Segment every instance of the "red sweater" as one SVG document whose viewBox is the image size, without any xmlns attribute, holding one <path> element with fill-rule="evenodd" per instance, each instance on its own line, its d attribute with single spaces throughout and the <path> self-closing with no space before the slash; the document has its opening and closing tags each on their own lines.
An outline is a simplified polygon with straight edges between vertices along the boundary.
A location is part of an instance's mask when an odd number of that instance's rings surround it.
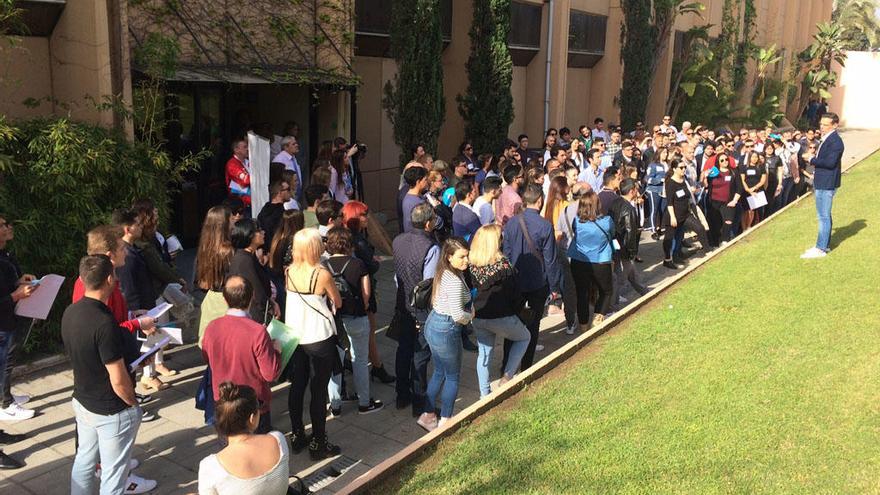
<svg viewBox="0 0 880 495">
<path fill-rule="evenodd" d="M 280 371 L 281 356 L 274 348 L 265 327 L 244 316 L 225 315 L 210 322 L 205 329 L 202 345 L 202 352 L 211 369 L 214 400 L 219 400 L 219 385 L 227 380 L 239 385 L 247 385 L 253 388 L 263 405 L 260 412 L 266 412 L 270 410 L 271 392 L 269 383 L 275 379 Z"/>
<path fill-rule="evenodd" d="M 235 182 L 243 189 L 250 186 L 250 174 L 242 161 L 235 156 L 232 156 L 227 162 L 225 166 L 226 184 L 231 196 L 230 182 Z M 251 199 L 249 195 L 238 196 L 247 207 L 251 204 Z"/>
<path fill-rule="evenodd" d="M 113 291 L 107 303 L 117 323 L 122 327 L 133 333 L 140 329 L 140 324 L 138 319 L 128 319 L 127 303 L 120 289 L 119 281 L 117 281 Z M 84 297 L 84 285 L 81 279 L 77 278 L 74 285 L 72 301 L 75 303 Z"/>
</svg>

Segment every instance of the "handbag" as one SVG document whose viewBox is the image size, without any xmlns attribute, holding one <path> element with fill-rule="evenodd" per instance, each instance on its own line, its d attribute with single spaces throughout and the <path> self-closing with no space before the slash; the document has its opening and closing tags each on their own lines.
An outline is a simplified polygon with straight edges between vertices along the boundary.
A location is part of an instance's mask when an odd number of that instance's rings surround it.
<svg viewBox="0 0 880 495">
<path fill-rule="evenodd" d="M 431 308 L 431 304 L 433 287 L 433 278 L 429 278 L 421 281 L 414 287 L 409 302 L 411 307 L 422 310 L 428 310 Z"/>
</svg>

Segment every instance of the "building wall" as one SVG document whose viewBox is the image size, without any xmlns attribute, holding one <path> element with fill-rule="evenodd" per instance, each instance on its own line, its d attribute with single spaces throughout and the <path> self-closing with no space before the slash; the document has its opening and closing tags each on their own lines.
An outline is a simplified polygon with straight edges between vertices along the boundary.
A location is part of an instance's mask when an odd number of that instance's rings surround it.
<svg viewBox="0 0 880 495">
<path fill-rule="evenodd" d="M 831 90 L 832 97 L 829 103 L 829 110 L 838 114 L 841 119 L 841 125 L 851 128 L 874 129 L 880 129 L 880 100 L 876 96 L 876 85 L 880 77 L 880 53 L 874 52 L 848 52 L 845 67 L 840 67 L 838 63 L 833 64 L 832 69 L 839 74 L 838 86 Z"/>
<path fill-rule="evenodd" d="M 619 0 L 554 0 L 553 35 L 551 53 L 549 127 L 569 126 L 574 131 L 581 124 L 592 124 L 594 118 L 601 115 L 607 123 L 619 123 L 617 99 L 622 78 L 620 27 L 623 17 Z M 368 202 L 376 201 L 382 210 L 394 212 L 389 187 L 396 187 L 397 147 L 394 143 L 390 123 L 379 105 L 382 85 L 394 74 L 394 60 L 355 56 L 355 68 L 364 83 L 358 90 L 357 130 L 359 138 L 370 145 L 371 155 L 364 163 L 366 174 L 380 175 L 382 186 L 371 185 L 365 174 Z M 785 67 L 777 68 L 776 77 L 785 75 L 794 56 L 809 44 L 817 22 L 830 19 L 833 0 L 755 0 L 756 11 L 755 42 L 764 46 L 775 44 L 785 51 Z M 455 153 L 464 135 L 464 124 L 458 113 L 455 96 L 466 90 L 467 78 L 465 67 L 469 51 L 468 31 L 472 12 L 471 0 L 453 0 L 452 40 L 443 53 L 444 91 L 446 98 L 446 121 L 439 138 L 438 157 L 448 161 Z M 526 67 L 514 67 L 512 90 L 514 105 L 514 120 L 508 132 L 511 139 L 524 132 L 529 135 L 532 148 L 540 146 L 545 128 L 544 111 L 549 3 L 539 0 L 523 0 L 542 7 L 541 49 Z M 675 30 L 683 31 L 699 25 L 712 24 L 710 36 L 719 35 L 724 0 L 701 0 L 706 7 L 701 16 L 683 16 L 678 19 L 667 43 L 667 49 L 660 61 L 646 116 L 646 123 L 659 122 L 664 112 L 670 84 Z M 570 9 L 608 17 L 604 57 L 591 69 L 567 67 Z M 749 68 L 746 88 L 754 84 L 755 72 L 753 63 Z M 743 101 L 751 96 L 748 88 L 739 96 Z"/>
<path fill-rule="evenodd" d="M 87 0 L 68 0 L 50 37 L 24 37 L 16 47 L 0 47 L 0 91 L 4 95 L 0 100 L 0 112 L 12 118 L 53 115 L 69 115 L 75 119 L 110 126 L 115 122 L 112 113 L 98 110 L 90 100 L 102 102 L 105 96 L 112 95 L 110 46 L 106 2 Z M 131 103 L 130 79 L 125 78 L 122 96 L 124 103 Z M 35 108 L 29 108 L 21 103 L 25 98 L 48 99 Z M 126 75 L 129 71 L 126 66 L 122 72 Z M 121 63 L 127 64 L 127 57 Z"/>
</svg>

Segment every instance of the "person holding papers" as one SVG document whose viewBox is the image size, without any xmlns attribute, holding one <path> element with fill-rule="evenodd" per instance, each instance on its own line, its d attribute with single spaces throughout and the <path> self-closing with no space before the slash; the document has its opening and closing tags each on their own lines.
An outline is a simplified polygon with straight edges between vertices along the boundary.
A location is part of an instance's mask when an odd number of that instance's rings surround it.
<svg viewBox="0 0 880 495">
<path fill-rule="evenodd" d="M 741 227 L 743 231 L 751 227 L 761 219 L 761 212 L 763 212 L 763 207 L 752 209 L 746 200 L 751 196 L 754 197 L 767 194 L 764 192 L 768 181 L 768 176 L 764 161 L 764 157 L 759 153 L 755 152 L 749 152 L 744 158 L 745 167 L 740 171 L 740 176 L 743 193 L 742 208 Z"/>
<path fill-rule="evenodd" d="M 12 222 L 0 215 L 0 420 L 15 420 L 28 419 L 34 417 L 34 411 L 20 407 L 31 398 L 26 395 L 18 396 L 11 394 L 11 374 L 14 364 L 14 353 L 22 333 L 20 329 L 26 324 L 23 318 L 15 315 L 15 306 L 18 301 L 31 295 L 37 286 L 32 284 L 35 279 L 34 275 L 23 273 L 14 256 L 7 249 L 7 243 L 15 237 Z M 3 456 L 0 453 L 0 467 L 4 465 Z M 0 429 L 0 443 L 5 434 Z"/>
<path fill-rule="evenodd" d="M 202 344 L 202 353 L 212 371 L 212 388 L 215 401 L 220 400 L 220 385 L 228 381 L 240 386 L 245 385 L 254 389 L 260 404 L 260 418 L 255 433 L 264 434 L 272 430 L 270 412 L 271 394 L 270 383 L 277 378 L 281 370 L 280 346 L 271 340 L 264 326 L 250 319 L 248 311 L 254 296 L 254 290 L 252 284 L 242 276 L 233 275 L 228 278 L 223 288 L 223 296 L 229 308 L 225 315 L 212 321 L 206 328 Z"/>
<path fill-rule="evenodd" d="M 120 287 L 127 303 L 128 310 L 135 314 L 141 314 L 155 307 L 158 294 L 152 282 L 149 270 L 141 250 L 134 244 L 135 240 L 140 239 L 143 233 L 143 227 L 139 215 L 133 210 L 117 210 L 113 215 L 113 223 L 123 230 L 122 243 L 125 249 L 125 261 L 123 265 L 116 268 Z M 150 363 L 144 367 L 141 383 L 146 390 L 164 390 L 170 386 L 162 381 L 155 375 L 172 376 L 177 374 L 176 370 L 171 370 L 164 365 L 163 352 L 159 351 Z"/>
</svg>

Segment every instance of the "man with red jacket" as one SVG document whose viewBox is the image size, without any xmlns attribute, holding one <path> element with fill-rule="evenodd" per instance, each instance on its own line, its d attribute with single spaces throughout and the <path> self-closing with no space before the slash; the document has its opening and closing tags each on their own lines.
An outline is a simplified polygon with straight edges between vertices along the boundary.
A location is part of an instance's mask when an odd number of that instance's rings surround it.
<svg viewBox="0 0 880 495">
<path fill-rule="evenodd" d="M 225 168 L 225 179 L 228 192 L 230 197 L 239 197 L 244 203 L 247 208 L 251 205 L 250 186 L 250 167 L 248 161 L 248 143 L 246 139 L 235 139 L 232 146 L 233 155 L 227 162 Z"/>
</svg>

